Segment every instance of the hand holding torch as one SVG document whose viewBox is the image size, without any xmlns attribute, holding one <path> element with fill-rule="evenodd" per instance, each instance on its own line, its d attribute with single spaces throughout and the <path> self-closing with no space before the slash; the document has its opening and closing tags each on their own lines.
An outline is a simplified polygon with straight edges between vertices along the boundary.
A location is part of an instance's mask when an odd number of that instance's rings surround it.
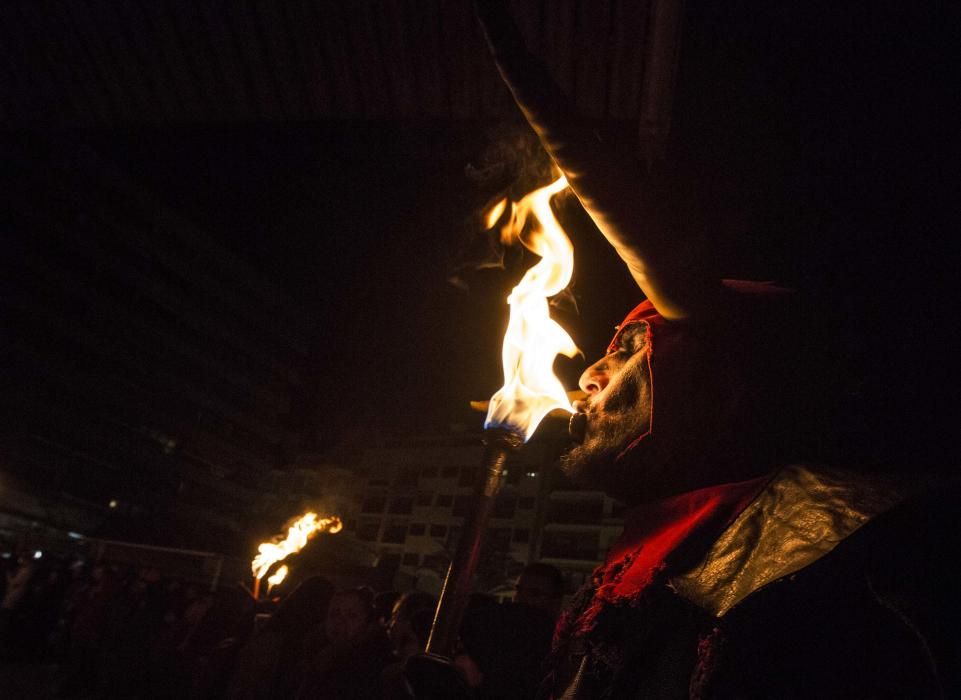
<svg viewBox="0 0 961 700">
<path fill-rule="evenodd" d="M 548 299 L 559 293 L 569 284 L 573 270 L 573 248 L 551 209 L 551 198 L 567 187 L 566 179 L 562 178 L 529 194 L 517 202 L 501 201 L 493 207 L 487 224 L 492 229 L 502 221 L 501 234 L 505 242 L 519 241 L 542 259 L 529 269 L 508 298 L 510 318 L 502 350 L 505 384 L 491 399 L 485 424 L 484 455 L 474 494 L 474 508 L 468 517 L 441 593 L 425 654 L 413 657 L 407 664 L 407 677 L 419 697 L 450 697 L 451 688 L 444 684 L 457 681 L 450 664 L 464 611 L 469 598 L 487 524 L 501 485 L 507 459 L 528 440 L 544 417 L 554 409 L 574 413 L 567 395 L 552 369 L 555 357 L 560 353 L 572 357 L 579 351 L 568 334 L 550 317 Z"/>
</svg>

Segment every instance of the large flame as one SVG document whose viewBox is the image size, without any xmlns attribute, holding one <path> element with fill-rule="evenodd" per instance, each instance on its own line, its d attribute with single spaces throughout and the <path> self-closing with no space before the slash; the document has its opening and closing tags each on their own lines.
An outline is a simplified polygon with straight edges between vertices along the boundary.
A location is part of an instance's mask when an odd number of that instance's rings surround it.
<svg viewBox="0 0 961 700">
<path fill-rule="evenodd" d="M 550 317 L 548 299 L 562 291 L 569 284 L 573 271 L 573 247 L 551 209 L 551 198 L 568 186 L 566 178 L 561 177 L 553 183 L 530 193 L 512 206 L 510 217 L 502 232 L 504 240 L 520 240 L 523 245 L 542 258 L 529 269 L 507 299 L 510 309 L 510 318 L 502 349 L 505 384 L 491 397 L 485 427 L 501 427 L 520 432 L 527 441 L 546 414 L 557 408 L 574 412 L 560 380 L 553 374 L 553 362 L 559 353 L 572 358 L 579 350 L 566 331 Z M 506 200 L 496 203 L 488 215 L 487 222 L 491 228 L 506 209 Z M 531 224 L 526 235 L 522 235 L 529 218 Z"/>
<path fill-rule="evenodd" d="M 339 532 L 342 528 L 342 521 L 336 516 L 321 518 L 314 512 L 307 512 L 295 521 L 289 528 L 286 538 L 269 542 L 263 542 L 258 547 L 258 553 L 251 562 L 252 570 L 255 578 L 259 580 L 265 575 L 272 565 L 301 550 L 312 536 L 318 532 L 325 531 L 332 533 Z"/>
</svg>

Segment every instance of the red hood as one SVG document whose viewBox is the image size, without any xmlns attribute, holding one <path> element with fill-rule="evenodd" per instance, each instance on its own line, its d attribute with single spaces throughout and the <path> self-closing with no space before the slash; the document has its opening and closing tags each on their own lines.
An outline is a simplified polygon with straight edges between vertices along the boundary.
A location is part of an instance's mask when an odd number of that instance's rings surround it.
<svg viewBox="0 0 961 700">
<path fill-rule="evenodd" d="M 708 328 L 700 328 L 687 323 L 665 319 L 648 300 L 643 301 L 628 314 L 619 326 L 607 349 L 607 353 L 616 352 L 621 334 L 632 325 L 645 324 L 647 329 L 652 407 L 650 428 L 633 440 L 617 458 L 622 458 L 649 436 L 657 436 L 659 428 L 680 426 L 690 421 L 690 405 L 693 400 L 716 403 L 733 394 L 744 376 L 732 370 L 742 364 L 751 343 L 744 338 L 744 318 L 748 305 L 741 302 L 792 294 L 792 290 L 776 286 L 771 283 L 723 279 L 723 288 L 730 294 L 724 308 L 731 311 L 730 318 L 721 316 Z"/>
</svg>

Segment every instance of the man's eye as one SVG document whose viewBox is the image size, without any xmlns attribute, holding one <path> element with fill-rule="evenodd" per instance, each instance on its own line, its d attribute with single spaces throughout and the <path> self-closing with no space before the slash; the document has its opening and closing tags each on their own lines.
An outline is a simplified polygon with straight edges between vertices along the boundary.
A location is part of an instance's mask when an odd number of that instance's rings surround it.
<svg viewBox="0 0 961 700">
<path fill-rule="evenodd" d="M 642 324 L 637 324 L 625 329 L 618 341 L 618 346 L 616 352 L 625 354 L 629 356 L 633 355 L 642 350 L 646 343 L 646 327 Z"/>
</svg>

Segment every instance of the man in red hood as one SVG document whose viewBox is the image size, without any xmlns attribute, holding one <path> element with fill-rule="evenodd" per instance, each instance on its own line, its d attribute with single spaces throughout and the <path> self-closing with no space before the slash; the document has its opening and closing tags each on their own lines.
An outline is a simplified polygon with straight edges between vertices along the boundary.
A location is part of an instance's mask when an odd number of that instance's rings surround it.
<svg viewBox="0 0 961 700">
<path fill-rule="evenodd" d="M 794 294 L 770 284 L 716 279 L 689 244 L 684 246 L 649 177 L 604 145 L 576 115 L 541 63 L 528 50 L 503 0 L 474 3 L 495 61 L 517 104 L 603 236 L 611 244 L 646 298 L 620 324 L 605 356 L 585 370 L 579 384 L 588 397 L 578 404 L 571 431 L 581 441 L 562 461 L 574 480 L 597 485 L 630 505 L 623 535 L 560 621 L 555 636 L 552 671 L 544 686 L 544 696 L 569 698 L 782 697 L 938 697 L 958 694 L 957 599 L 944 568 L 959 545 L 954 487 L 931 491 L 924 480 L 865 475 L 810 464 L 819 438 L 820 392 L 826 384 L 806 347 L 818 309 L 805 309 Z"/>
</svg>

